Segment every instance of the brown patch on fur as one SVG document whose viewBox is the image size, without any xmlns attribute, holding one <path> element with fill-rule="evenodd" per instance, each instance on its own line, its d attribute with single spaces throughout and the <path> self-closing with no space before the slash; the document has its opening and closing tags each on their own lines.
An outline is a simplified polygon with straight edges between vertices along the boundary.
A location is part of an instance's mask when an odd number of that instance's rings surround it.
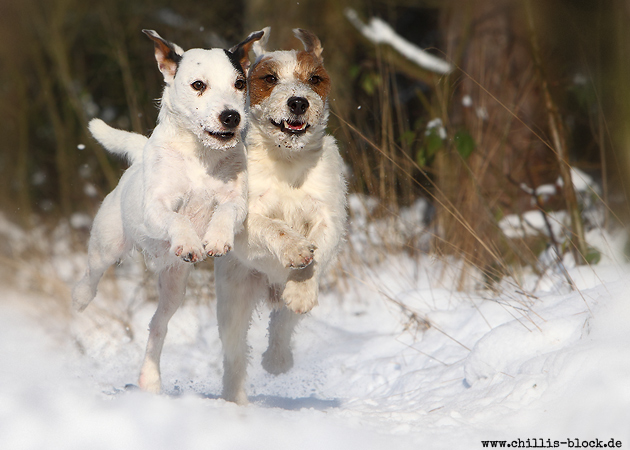
<svg viewBox="0 0 630 450">
<path fill-rule="evenodd" d="M 298 28 L 293 30 L 295 35 L 303 44 L 307 52 L 314 54 L 315 57 L 321 60 L 321 56 L 323 49 L 320 41 L 318 37 L 310 31 Z"/>
<path fill-rule="evenodd" d="M 271 57 L 263 58 L 263 59 L 251 69 L 249 76 L 249 87 L 250 103 L 252 106 L 261 103 L 266 98 L 270 96 L 276 83 L 270 83 L 266 78 L 271 75 L 277 77 L 277 64 Z"/>
<path fill-rule="evenodd" d="M 176 74 L 178 65 L 182 58 L 176 51 L 174 45 L 160 37 L 154 30 L 142 30 L 154 43 L 154 51 L 159 70 L 161 71 L 165 78 L 174 78 Z"/>
<path fill-rule="evenodd" d="M 324 67 L 321 59 L 311 52 L 301 51 L 297 53 L 297 65 L 295 75 L 299 80 L 308 85 L 325 101 L 329 94 L 331 85 L 330 78 Z"/>
<path fill-rule="evenodd" d="M 257 41 L 261 39 L 265 31 L 260 31 L 251 33 L 245 40 L 240 43 L 229 50 L 230 53 L 234 55 L 234 57 L 238 59 L 242 70 L 245 71 L 249 68 L 250 64 L 249 55 L 248 55 L 255 41 Z"/>
</svg>

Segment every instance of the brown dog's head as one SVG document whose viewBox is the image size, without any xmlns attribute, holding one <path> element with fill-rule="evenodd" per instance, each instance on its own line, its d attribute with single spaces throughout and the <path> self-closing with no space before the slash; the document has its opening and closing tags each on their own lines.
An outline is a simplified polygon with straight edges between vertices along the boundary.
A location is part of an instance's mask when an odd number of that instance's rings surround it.
<svg viewBox="0 0 630 450">
<path fill-rule="evenodd" d="M 272 139 L 275 144 L 291 150 L 300 150 L 309 148 L 309 144 L 319 143 L 324 133 L 328 118 L 328 105 L 327 101 L 330 90 L 330 79 L 323 64 L 321 41 L 312 33 L 302 29 L 295 29 L 294 34 L 304 45 L 304 51 L 297 50 L 265 52 L 263 43 L 253 47 L 257 57 L 249 73 L 249 99 L 253 124 L 266 136 Z M 264 38 L 260 42 L 265 43 L 269 31 L 267 27 Z"/>
</svg>

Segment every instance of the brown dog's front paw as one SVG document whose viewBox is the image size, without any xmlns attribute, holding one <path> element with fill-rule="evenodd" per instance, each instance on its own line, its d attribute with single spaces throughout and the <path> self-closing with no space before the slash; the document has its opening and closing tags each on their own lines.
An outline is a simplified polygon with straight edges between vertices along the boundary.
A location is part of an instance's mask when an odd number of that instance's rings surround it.
<svg viewBox="0 0 630 450">
<path fill-rule="evenodd" d="M 303 242 L 294 243 L 294 245 L 287 245 L 287 247 L 284 255 L 285 257 L 283 261 L 285 267 L 293 269 L 302 269 L 308 266 L 313 262 L 316 246 L 303 239 Z"/>
</svg>

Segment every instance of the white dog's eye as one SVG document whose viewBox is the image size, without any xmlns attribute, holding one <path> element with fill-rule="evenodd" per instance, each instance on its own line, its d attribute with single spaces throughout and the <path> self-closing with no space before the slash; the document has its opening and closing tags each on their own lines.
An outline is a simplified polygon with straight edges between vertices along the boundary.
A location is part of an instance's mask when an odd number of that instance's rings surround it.
<svg viewBox="0 0 630 450">
<path fill-rule="evenodd" d="M 234 87 L 238 90 L 242 90 L 246 88 L 247 84 L 246 85 L 246 80 L 242 79 L 237 79 L 234 85 Z"/>
<path fill-rule="evenodd" d="M 207 85 L 203 82 L 199 80 L 198 80 L 191 83 L 191 87 L 195 90 L 197 91 L 201 91 L 205 90 L 206 86 Z"/>
<path fill-rule="evenodd" d="M 312 85 L 316 85 L 320 83 L 322 80 L 322 78 L 321 77 L 317 75 L 314 75 L 310 77 L 309 81 Z"/>
<path fill-rule="evenodd" d="M 263 78 L 266 82 L 270 84 L 274 84 L 277 83 L 278 79 L 276 76 L 272 74 L 269 74 L 263 77 Z"/>
</svg>

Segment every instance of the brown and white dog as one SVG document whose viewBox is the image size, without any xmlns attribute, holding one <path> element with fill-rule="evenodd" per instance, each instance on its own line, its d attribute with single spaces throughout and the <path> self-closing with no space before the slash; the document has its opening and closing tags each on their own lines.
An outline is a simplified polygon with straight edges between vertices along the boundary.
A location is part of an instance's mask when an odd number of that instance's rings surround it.
<svg viewBox="0 0 630 450">
<path fill-rule="evenodd" d="M 253 47 L 256 58 L 248 73 L 250 127 L 246 140 L 248 155 L 248 212 L 243 231 L 236 236 L 234 251 L 215 261 L 219 329 L 224 351 L 223 398 L 241 404 L 248 403 L 244 385 L 248 360 L 247 334 L 253 310 L 260 299 L 266 299 L 273 308 L 269 328 L 269 346 L 262 359 L 263 368 L 273 374 L 285 373 L 294 365 L 290 342 L 293 331 L 301 316 L 317 305 L 319 280 L 336 256 L 343 237 L 346 220 L 346 185 L 343 175 L 343 163 L 334 139 L 326 133 L 329 110 L 330 79 L 324 67 L 320 40 L 314 34 L 302 29 L 294 30 L 295 36 L 301 40 L 305 49 L 301 51 L 294 50 L 266 52 L 265 47 L 269 31 L 267 27 L 264 35 Z"/>
<path fill-rule="evenodd" d="M 294 365 L 290 339 L 301 316 L 317 305 L 319 279 L 336 257 L 344 234 L 346 221 L 346 183 L 343 176 L 343 163 L 334 139 L 325 133 L 329 114 L 328 100 L 330 79 L 324 67 L 320 40 L 314 34 L 302 29 L 293 30 L 306 49 L 268 52 L 264 49 L 270 32 L 267 27 L 261 39 L 252 46 L 257 58 L 248 71 L 250 125 L 246 139 L 248 175 L 248 213 L 243 230 L 235 236 L 233 251 L 215 260 L 216 290 L 218 301 L 218 321 L 224 356 L 223 398 L 241 404 L 248 403 L 244 386 L 248 362 L 247 334 L 253 311 L 260 300 L 265 300 L 273 307 L 269 328 L 269 346 L 262 359 L 263 368 L 273 374 L 285 373 Z M 109 128 L 110 142 L 105 142 L 102 136 L 94 135 L 106 148 L 114 142 L 132 153 L 142 136 Z"/>
</svg>

